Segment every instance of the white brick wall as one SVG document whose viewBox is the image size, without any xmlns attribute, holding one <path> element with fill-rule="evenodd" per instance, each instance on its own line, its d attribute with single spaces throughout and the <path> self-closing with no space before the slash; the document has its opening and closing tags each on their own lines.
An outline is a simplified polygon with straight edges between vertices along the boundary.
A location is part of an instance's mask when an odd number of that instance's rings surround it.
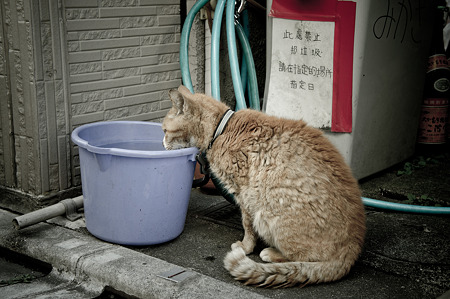
<svg viewBox="0 0 450 299">
<path fill-rule="evenodd" d="M 88 122 L 119 119 L 126 120 L 159 120 L 166 114 L 168 107 L 167 90 L 178 86 L 181 82 L 181 74 L 179 68 L 179 50 L 180 28 L 179 1 L 169 0 L 165 1 L 149 0 L 134 1 L 130 0 L 99 1 L 65 0 L 65 14 L 67 26 L 68 48 L 68 59 L 70 79 L 71 117 L 73 128 Z"/>
<path fill-rule="evenodd" d="M 68 64 L 70 83 L 70 111 L 72 128 L 91 122 L 111 120 L 161 121 L 171 106 L 167 93 L 169 89 L 178 87 L 181 83 L 181 73 L 179 67 L 179 45 L 181 26 L 180 27 L 179 0 L 102 0 L 96 1 L 64 0 L 67 34 Z M 72 172 L 74 185 L 80 185 L 78 157 L 76 147 L 72 154 L 73 160 Z"/>
</svg>

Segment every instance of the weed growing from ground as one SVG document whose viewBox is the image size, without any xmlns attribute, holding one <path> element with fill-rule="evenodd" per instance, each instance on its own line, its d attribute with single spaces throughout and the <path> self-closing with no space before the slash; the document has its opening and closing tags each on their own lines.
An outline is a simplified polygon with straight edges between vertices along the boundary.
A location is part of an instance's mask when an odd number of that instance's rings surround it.
<svg viewBox="0 0 450 299">
<path fill-rule="evenodd" d="M 442 156 L 430 157 L 419 156 L 411 161 L 405 162 L 403 166 L 403 169 L 397 171 L 397 176 L 407 175 L 411 175 L 414 171 L 415 170 L 423 168 L 429 165 L 434 165 L 439 164 L 441 160 L 445 158 L 443 154 Z"/>
</svg>

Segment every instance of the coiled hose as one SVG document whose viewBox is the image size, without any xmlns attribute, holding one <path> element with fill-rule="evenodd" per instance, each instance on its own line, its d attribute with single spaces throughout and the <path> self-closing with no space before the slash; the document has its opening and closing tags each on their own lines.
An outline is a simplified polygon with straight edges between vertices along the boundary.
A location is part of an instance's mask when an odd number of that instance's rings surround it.
<svg viewBox="0 0 450 299">
<path fill-rule="evenodd" d="M 239 71 L 234 22 L 235 0 L 228 0 L 226 15 L 227 39 L 233 81 L 236 97 L 236 110 L 242 109 L 246 107 L 244 96 L 243 85 Z M 194 93 L 190 73 L 188 60 L 188 47 L 190 32 L 195 16 L 198 12 L 209 0 L 198 0 L 188 14 L 182 30 L 180 45 L 180 65 L 183 83 L 192 93 Z M 426 214 L 431 214 L 450 215 L 450 207 L 438 207 L 411 205 L 395 203 L 362 197 L 362 200 L 365 206 L 402 212 Z M 219 74 L 219 55 L 220 25 L 226 0 L 219 0 L 216 10 L 216 16 L 213 25 L 213 41 L 216 40 L 215 45 L 212 45 L 211 61 L 213 96 L 218 100 L 220 99 Z M 250 88 L 249 92 L 250 96 L 251 108 L 259 110 L 259 98 L 256 80 L 256 73 L 250 47 L 241 26 L 237 24 L 236 29 L 243 48 L 245 59 L 249 73 Z M 212 175 L 211 178 L 216 187 L 228 202 L 235 203 L 233 194 L 228 193 L 218 179 Z"/>
</svg>

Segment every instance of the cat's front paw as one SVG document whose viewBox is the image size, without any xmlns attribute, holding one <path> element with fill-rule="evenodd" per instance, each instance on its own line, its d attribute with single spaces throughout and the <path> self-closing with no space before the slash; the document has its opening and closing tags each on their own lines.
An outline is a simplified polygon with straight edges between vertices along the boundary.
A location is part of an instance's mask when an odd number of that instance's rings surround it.
<svg viewBox="0 0 450 299">
<path fill-rule="evenodd" d="M 238 247 L 243 248 L 243 245 L 241 241 L 238 241 L 236 242 L 231 245 L 231 249 L 234 250 L 238 248 Z"/>
<path fill-rule="evenodd" d="M 232 250 L 235 250 L 237 248 L 242 248 L 247 256 L 249 254 L 253 251 L 253 246 L 251 246 L 251 248 L 245 246 L 243 242 L 239 241 L 236 242 L 231 245 Z"/>
</svg>

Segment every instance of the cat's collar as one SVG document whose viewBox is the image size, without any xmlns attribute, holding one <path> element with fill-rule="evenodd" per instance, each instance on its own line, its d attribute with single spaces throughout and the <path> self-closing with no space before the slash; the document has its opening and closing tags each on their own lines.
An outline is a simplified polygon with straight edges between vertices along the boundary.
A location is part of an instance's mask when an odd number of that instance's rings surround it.
<svg viewBox="0 0 450 299">
<path fill-rule="evenodd" d="M 202 174 L 206 174 L 203 178 L 195 180 L 193 184 L 197 187 L 201 186 L 205 184 L 209 181 L 210 177 L 210 173 L 209 164 L 206 158 L 206 150 L 197 154 L 196 159 L 201 166 L 200 170 Z M 227 124 L 230 118 L 233 116 L 234 112 L 229 108 L 223 115 L 216 128 L 212 139 L 209 144 L 207 150 L 209 150 L 212 146 L 217 137 L 221 135 Z"/>
<path fill-rule="evenodd" d="M 208 146 L 208 148 L 209 150 L 212 146 L 217 137 L 221 135 L 231 117 L 232 117 L 234 113 L 235 112 L 230 109 L 228 109 L 223 115 L 216 128 L 214 133 L 213 137 Z"/>
</svg>

